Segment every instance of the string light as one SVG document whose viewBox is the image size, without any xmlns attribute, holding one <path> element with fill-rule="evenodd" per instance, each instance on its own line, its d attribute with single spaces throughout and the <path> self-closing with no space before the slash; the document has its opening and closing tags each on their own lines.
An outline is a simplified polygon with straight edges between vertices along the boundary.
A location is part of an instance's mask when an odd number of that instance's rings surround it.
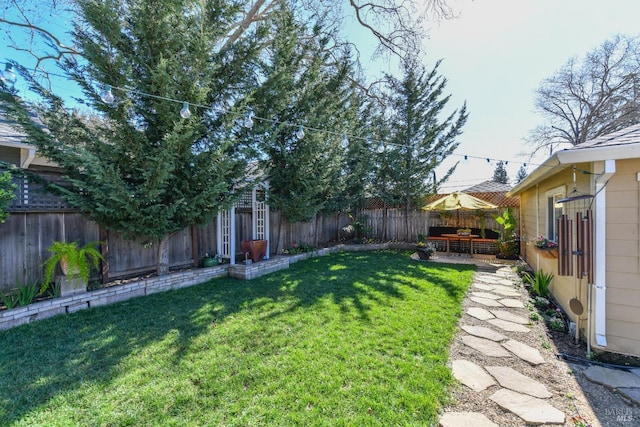
<svg viewBox="0 0 640 427">
<path fill-rule="evenodd" d="M 304 130 L 302 125 L 301 124 L 295 134 L 296 138 L 300 140 L 301 140 L 304 138 L 305 134 Z"/>
<path fill-rule="evenodd" d="M 183 105 L 182 109 L 180 111 L 180 115 L 183 119 L 187 119 L 191 117 L 191 113 L 189 109 L 189 105 L 188 102 L 184 102 Z"/>
<path fill-rule="evenodd" d="M 250 129 L 252 128 L 254 124 L 253 117 L 253 112 L 248 112 L 243 122 L 244 127 Z"/>
<path fill-rule="evenodd" d="M 188 118 L 192 115 L 188 107 L 196 107 L 204 109 L 209 109 L 212 107 L 147 93 L 124 87 L 114 87 L 106 85 L 100 95 L 101 100 L 109 105 L 115 102 L 115 97 L 112 91 L 114 89 L 135 94 L 141 96 L 172 102 L 182 102 L 183 106 L 180 112 L 181 117 Z M 342 135 L 342 139 L 340 144 L 342 148 L 347 148 L 349 143 L 348 135 L 346 132 L 340 133 L 325 129 L 317 128 L 299 125 L 295 134 L 297 138 L 301 134 L 304 138 L 304 130 L 313 131 L 335 136 Z M 255 116 L 252 110 L 245 115 L 241 123 L 246 128 L 251 129 L 254 124 L 254 119 L 271 123 L 281 123 L 276 120 L 269 119 Z M 0 80 L 6 81 L 12 83 L 16 81 L 17 77 L 11 64 L 6 64 L 4 72 L 0 72 Z M 477 157 L 472 155 L 452 153 L 451 156 L 459 156 L 463 158 L 463 162 L 466 163 L 473 159 L 484 159 L 490 165 L 494 162 L 502 161 L 507 165 L 509 161 L 482 157 Z M 379 141 L 376 150 L 379 153 L 383 153 L 386 149 L 387 144 L 393 146 L 401 147 L 404 145 L 387 142 Z M 526 169 L 528 165 L 541 166 L 545 166 L 541 164 L 512 161 L 512 163 L 520 164 Z M 230 108 L 226 101 L 222 104 L 222 112 L 228 113 Z M 352 138 L 365 140 L 367 145 L 376 144 L 364 138 L 351 135 Z M 67 76 L 60 75 L 53 73 L 47 73 L 51 76 L 63 78 L 67 78 Z M 229 112 L 233 114 L 239 113 Z"/>
<path fill-rule="evenodd" d="M 108 85 L 104 88 L 106 89 L 101 93 L 100 97 L 103 102 L 107 104 L 112 104 L 115 100 L 115 98 L 112 92 L 112 87 Z"/>
<path fill-rule="evenodd" d="M 341 147 L 344 149 L 348 148 L 349 144 L 349 140 L 348 140 L 346 132 L 345 134 L 344 132 L 342 138 L 341 143 Z"/>
</svg>

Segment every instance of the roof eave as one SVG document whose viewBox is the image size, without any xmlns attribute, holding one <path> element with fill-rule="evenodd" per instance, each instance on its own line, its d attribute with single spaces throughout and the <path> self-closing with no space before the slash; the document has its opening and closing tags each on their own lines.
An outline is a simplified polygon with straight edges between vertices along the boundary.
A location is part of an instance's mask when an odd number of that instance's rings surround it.
<svg viewBox="0 0 640 427">
<path fill-rule="evenodd" d="M 512 197 L 521 193 L 547 177 L 552 175 L 567 167 L 559 160 L 557 152 L 556 153 L 539 166 L 524 179 L 516 185 L 507 193 L 507 197 Z"/>
</svg>

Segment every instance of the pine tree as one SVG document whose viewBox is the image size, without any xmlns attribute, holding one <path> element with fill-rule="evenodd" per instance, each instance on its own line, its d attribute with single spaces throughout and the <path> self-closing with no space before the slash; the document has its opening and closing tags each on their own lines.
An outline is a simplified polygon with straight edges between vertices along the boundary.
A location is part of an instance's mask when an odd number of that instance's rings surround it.
<svg viewBox="0 0 640 427">
<path fill-rule="evenodd" d="M 379 195 L 392 205 L 403 204 L 408 212 L 428 195 L 434 192 L 437 185 L 433 177 L 433 172 L 460 144 L 455 140 L 461 133 L 467 118 L 466 105 L 451 114 L 441 121 L 440 116 L 450 98 L 443 94 L 447 80 L 438 74 L 439 61 L 428 73 L 416 59 L 403 61 L 403 80 L 390 77 L 390 106 L 387 124 L 390 134 L 381 139 L 387 142 L 384 153 L 379 156 L 376 184 Z M 454 165 L 442 178 L 439 182 L 446 181 L 454 170 Z"/>
<path fill-rule="evenodd" d="M 495 168 L 493 177 L 492 181 L 498 183 L 504 184 L 508 184 L 509 180 L 507 172 L 505 165 L 503 161 L 498 161 Z"/>
<path fill-rule="evenodd" d="M 325 64 L 332 61 L 327 48 L 330 39 L 321 37 L 320 27 L 321 23 L 310 29 L 294 21 L 292 13 L 283 2 L 279 18 L 272 23 L 275 37 L 271 42 L 268 56 L 256 71 L 265 79 L 254 92 L 252 105 L 257 119 L 248 136 L 264 158 L 263 164 L 269 184 L 268 197 L 270 206 L 280 212 L 282 218 L 292 222 L 310 220 L 319 212 L 335 203 L 344 189 L 344 183 L 340 178 L 344 161 L 343 133 L 348 133 L 355 114 L 351 104 L 351 93 L 347 77 L 350 71 L 347 57 L 342 57 L 337 65 L 328 68 Z"/>
<path fill-rule="evenodd" d="M 0 172 L 0 223 L 2 223 L 8 218 L 9 214 L 7 210 L 8 206 L 11 201 L 15 196 L 14 192 L 15 188 L 15 184 L 13 184 L 11 174 L 7 171 L 3 171 L 5 172 Z"/>
<path fill-rule="evenodd" d="M 521 165 L 521 166 L 519 169 L 515 178 L 515 184 L 519 184 L 522 181 L 528 176 L 525 165 Z"/>
<path fill-rule="evenodd" d="M 31 121 L 25 105 L 7 91 L 2 91 L 2 98 L 11 104 L 11 111 L 41 152 L 64 169 L 65 182 L 51 187 L 70 203 L 102 226 L 130 237 L 141 237 L 158 245 L 158 274 L 168 273 L 168 235 L 185 227 L 210 222 L 220 208 L 227 206 L 233 201 L 233 184 L 243 176 L 246 159 L 239 150 L 232 131 L 233 121 L 219 117 L 219 110 L 200 107 L 218 107 L 229 101 L 232 109 L 242 104 L 243 96 L 239 89 L 246 80 L 247 66 L 259 52 L 257 33 L 249 33 L 226 49 L 220 49 L 220 41 L 235 23 L 238 8 L 231 2 L 204 3 L 178 0 L 141 0 L 134 2 L 119 0 L 97 2 L 77 1 L 79 14 L 73 34 L 75 48 L 83 57 L 67 56 L 61 61 L 61 70 L 82 87 L 87 103 L 100 115 L 91 119 L 65 109 L 63 99 L 31 78 L 30 82 L 45 101 L 38 112 L 48 131 Z M 106 103 L 100 97 L 107 84 L 111 86 L 116 102 Z M 180 107 L 189 107 L 190 118 L 181 118 Z M 29 80 L 29 73 L 23 70 L 22 76 Z M 189 103 L 175 103 L 174 99 Z"/>
</svg>

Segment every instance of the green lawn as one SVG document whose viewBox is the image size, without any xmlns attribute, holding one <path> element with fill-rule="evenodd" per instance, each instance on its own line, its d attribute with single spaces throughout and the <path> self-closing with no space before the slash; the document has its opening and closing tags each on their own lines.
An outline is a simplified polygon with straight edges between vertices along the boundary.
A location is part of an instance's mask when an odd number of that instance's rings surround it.
<svg viewBox="0 0 640 427">
<path fill-rule="evenodd" d="M 476 267 L 411 261 L 407 252 L 378 252 L 340 253 L 294 263 L 289 269 L 249 281 L 218 279 L 196 286 L 48 319 L 0 333 L 0 425 L 207 426 L 211 425 L 328 426 L 370 426 L 427 425 L 437 422 L 437 410 L 445 401 L 452 378 L 446 366 L 448 348 L 460 316 L 462 300 Z"/>
</svg>

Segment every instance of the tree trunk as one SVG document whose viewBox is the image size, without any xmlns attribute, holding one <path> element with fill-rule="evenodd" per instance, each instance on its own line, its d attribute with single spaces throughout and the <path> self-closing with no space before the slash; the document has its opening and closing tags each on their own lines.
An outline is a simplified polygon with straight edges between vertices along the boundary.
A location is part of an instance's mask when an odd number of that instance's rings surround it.
<svg viewBox="0 0 640 427">
<path fill-rule="evenodd" d="M 160 276 L 165 275 L 169 273 L 169 236 L 166 236 L 158 241 L 157 264 L 157 275 Z"/>
</svg>

